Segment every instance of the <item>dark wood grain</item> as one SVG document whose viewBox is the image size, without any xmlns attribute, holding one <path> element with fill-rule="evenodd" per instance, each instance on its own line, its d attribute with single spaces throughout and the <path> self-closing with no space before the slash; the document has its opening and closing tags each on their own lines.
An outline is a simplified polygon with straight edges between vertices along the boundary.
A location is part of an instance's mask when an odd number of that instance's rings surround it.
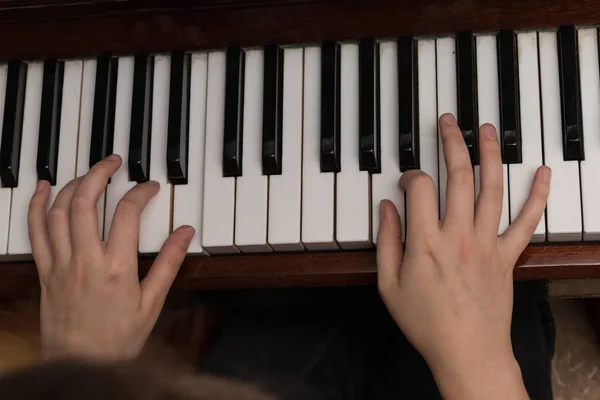
<svg viewBox="0 0 600 400">
<path fill-rule="evenodd" d="M 175 286 L 184 289 L 204 290 L 250 288 L 298 287 L 371 285 L 376 283 L 375 251 L 358 251 L 350 252 L 308 253 L 222 256 L 210 257 L 187 257 L 175 282 Z M 600 278 L 600 244 L 587 244 L 585 245 L 555 245 L 529 246 L 518 260 L 514 275 L 516 280 Z M 0 299 L 25 297 L 37 290 L 38 282 L 36 271 L 33 262 L 13 262 L 0 264 Z M 143 277 L 152 263 L 152 258 L 140 258 L 140 273 Z"/>
<path fill-rule="evenodd" d="M 593 1 L 531 0 L 421 0 L 381 0 L 377 1 L 351 0 L 230 0 L 223 2 L 215 0 L 83 1 L 7 0 L 0 2 L 0 59 L 42 59 L 56 57 L 79 57 L 103 54 L 128 54 L 140 52 L 211 49 L 237 44 L 246 46 L 273 43 L 287 44 L 313 42 L 331 39 L 337 40 L 404 35 L 435 35 L 467 30 L 481 32 L 502 29 L 520 29 L 552 27 L 567 23 L 587 25 L 597 23 L 600 13 L 600 3 Z"/>
</svg>

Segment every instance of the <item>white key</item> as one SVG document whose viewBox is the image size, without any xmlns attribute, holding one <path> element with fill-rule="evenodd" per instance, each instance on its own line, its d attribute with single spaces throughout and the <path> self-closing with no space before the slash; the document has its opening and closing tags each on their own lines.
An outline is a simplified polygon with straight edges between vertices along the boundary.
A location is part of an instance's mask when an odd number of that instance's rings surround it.
<svg viewBox="0 0 600 400">
<path fill-rule="evenodd" d="M 173 216 L 173 228 L 186 224 L 195 228 L 196 232 L 190 244 L 188 253 L 197 254 L 206 254 L 202 246 L 202 221 L 204 178 L 205 138 L 206 104 L 208 60 L 208 53 L 194 53 L 191 59 L 191 84 L 190 95 L 189 132 L 188 183 L 184 185 L 174 185 Z"/>
<path fill-rule="evenodd" d="M 321 47 L 306 47 L 305 51 L 304 70 L 304 124 L 302 174 L 302 241 L 308 250 L 330 250 L 338 247 L 335 241 L 334 229 L 335 219 L 334 209 L 335 203 L 335 173 L 321 173 L 320 166 L 320 143 L 321 93 Z"/>
<path fill-rule="evenodd" d="M 583 240 L 600 240 L 600 183 L 598 176 L 600 168 L 600 85 L 598 55 L 598 41 L 596 29 L 584 29 L 578 31 L 579 53 L 579 66 L 582 102 L 582 119 L 585 150 L 585 160 L 580 162 L 582 208 L 583 206 Z M 555 170 L 553 172 L 551 187 L 555 185 Z"/>
<path fill-rule="evenodd" d="M 336 235 L 337 241 L 342 249 L 368 248 L 372 246 L 370 234 L 370 179 L 368 171 L 360 171 L 358 142 L 359 130 L 359 50 L 358 44 L 341 44 L 341 170 L 336 176 L 337 203 L 336 216 Z"/>
<path fill-rule="evenodd" d="M 540 63 L 542 118 L 544 140 L 543 144 L 545 164 L 551 168 L 553 172 L 549 198 L 546 207 L 548 241 L 581 241 L 582 229 L 579 166 L 579 161 L 564 161 L 563 154 L 560 87 L 557 42 L 557 32 L 539 32 L 539 57 Z"/>
<path fill-rule="evenodd" d="M 538 167 L 542 165 L 542 137 L 540 115 L 537 32 L 532 32 L 517 33 L 519 78 L 520 107 L 522 138 L 522 164 L 509 164 L 509 175 L 511 224 L 516 219 L 529 195 L 534 176 Z M 535 231 L 531 241 L 536 242 L 544 241 L 546 229 L 544 216 L 542 217 Z"/>
<path fill-rule="evenodd" d="M 451 113 L 457 118 L 457 91 L 456 68 L 455 43 L 455 38 L 451 37 L 449 38 L 441 38 L 436 40 L 437 50 L 437 82 L 438 88 L 437 107 L 438 117 L 445 113 Z M 441 135 L 438 135 L 439 184 L 440 214 L 440 218 L 444 219 L 446 208 L 446 193 L 447 173 L 442 144 Z"/>
<path fill-rule="evenodd" d="M 108 239 L 111 226 L 116 208 L 120 200 L 129 190 L 135 186 L 136 182 L 129 180 L 128 165 L 129 146 L 132 106 L 134 67 L 134 57 L 120 57 L 118 66 L 116 104 L 113 146 L 113 153 L 120 155 L 122 159 L 122 164 L 120 169 L 112 176 L 111 181 L 107 186 L 106 195 L 105 223 L 104 228 L 104 237 Z"/>
<path fill-rule="evenodd" d="M 31 254 L 31 248 L 28 233 L 27 217 L 28 213 L 28 206 L 37 185 L 36 158 L 38 143 L 43 73 L 43 62 L 33 62 L 28 65 L 22 133 L 18 186 L 13 189 L 8 247 L 8 254 Z"/>
<path fill-rule="evenodd" d="M 165 55 L 156 55 L 154 62 L 154 70 L 152 116 L 152 136 L 150 154 L 150 180 L 160 183 L 160 190 L 149 202 L 141 215 L 139 249 L 140 253 L 157 253 L 170 233 L 171 213 L 171 202 L 172 186 L 169 182 L 166 163 L 169 103 L 170 79 L 170 57 Z"/>
<path fill-rule="evenodd" d="M 48 207 L 52 205 L 56 197 L 62 188 L 68 183 L 75 178 L 77 163 L 77 150 L 79 130 L 79 120 L 81 97 L 83 66 L 83 61 L 79 60 L 65 62 L 63 84 L 60 127 L 59 136 L 60 134 L 57 163 L 57 168 L 56 185 L 51 187 L 50 196 Z"/>
<path fill-rule="evenodd" d="M 90 151 L 92 128 L 96 71 L 96 67 L 97 63 L 95 59 L 84 60 L 83 71 L 80 114 L 79 121 L 79 131 L 77 161 L 76 177 L 84 176 L 88 172 L 89 168 Z M 99 237 L 103 240 L 104 226 L 105 196 L 106 191 L 101 196 L 97 204 L 98 212 Z"/>
<path fill-rule="evenodd" d="M 284 49 L 283 94 L 283 109 L 282 132 L 283 143 L 282 154 L 282 175 L 269 175 L 269 211 L 268 242 L 275 251 L 289 251 L 302 250 L 303 246 L 301 242 L 301 203 L 302 153 L 302 137 L 303 49 L 299 48 Z"/>
<path fill-rule="evenodd" d="M 243 136 L 243 175 L 236 178 L 235 244 L 243 252 L 263 252 L 271 250 L 267 242 L 268 182 L 268 177 L 262 174 L 262 133 L 264 54 L 263 50 L 250 50 L 246 52 L 244 87 Z"/>
<path fill-rule="evenodd" d="M 487 123 L 494 125 L 497 133 L 498 141 L 500 141 L 500 115 L 497 46 L 497 37 L 493 35 L 476 36 L 477 72 L 478 106 L 479 121 L 480 125 Z M 510 223 L 509 200 L 509 182 L 507 165 L 503 163 L 503 191 L 502 212 L 499 225 L 498 234 L 502 234 L 508 227 Z M 479 166 L 475 166 L 475 184 L 476 190 L 475 195 L 477 200 L 480 186 L 479 171 Z"/>
<path fill-rule="evenodd" d="M 226 55 L 224 51 L 208 53 L 208 75 L 205 156 L 204 183 L 204 193 L 202 237 L 203 248 L 212 254 L 225 253 L 234 253 L 238 251 L 234 244 L 235 182 L 235 177 L 223 177 L 222 164 L 222 158 L 224 134 L 225 75 L 226 65 Z"/>
<path fill-rule="evenodd" d="M 403 239 L 405 238 L 406 226 L 404 193 L 398 189 L 398 180 L 401 175 L 400 169 L 399 146 L 398 85 L 397 43 L 393 41 L 380 42 L 380 120 L 381 150 L 381 173 L 372 175 L 372 216 L 373 242 L 376 242 L 379 225 L 380 200 L 389 199 L 394 203 L 403 223 Z"/>
<path fill-rule="evenodd" d="M 0 187 L 0 255 L 6 254 L 8 249 L 8 239 L 10 219 L 11 205 L 12 189 L 8 188 Z M 8 68 L 6 64 L 0 66 L 0 126 L 2 128 L 3 120 L 3 112 L 5 104 L 5 98 Z M 0 143 L 2 139 L 2 129 L 0 128 Z"/>
<path fill-rule="evenodd" d="M 420 166 L 423 171 L 430 175 L 433 181 L 436 192 L 436 196 L 439 196 L 439 168 L 446 168 L 443 164 L 438 167 L 438 147 L 441 143 L 438 144 L 438 120 L 436 100 L 436 43 L 434 39 L 423 39 L 418 41 L 418 96 L 419 132 L 419 152 Z"/>
</svg>

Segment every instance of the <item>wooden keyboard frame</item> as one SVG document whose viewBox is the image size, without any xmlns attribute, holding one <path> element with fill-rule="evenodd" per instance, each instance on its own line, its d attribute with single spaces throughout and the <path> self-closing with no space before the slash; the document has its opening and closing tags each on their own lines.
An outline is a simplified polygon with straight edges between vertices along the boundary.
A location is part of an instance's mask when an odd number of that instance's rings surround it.
<svg viewBox="0 0 600 400">
<path fill-rule="evenodd" d="M 335 0 L 92 0 L 85 2 L 74 0 L 0 0 L 0 60 L 89 57 L 105 54 L 115 55 L 182 50 L 218 49 L 229 45 L 256 46 L 272 43 L 285 44 L 315 43 L 325 40 L 353 40 L 363 37 L 392 37 L 402 35 L 443 35 L 460 31 L 487 32 L 503 29 L 534 29 L 555 28 L 563 23 L 594 27 L 600 20 L 600 3 L 586 6 L 562 0 L 420 0 L 381 0 L 377 1 Z M 177 286 L 190 289 L 251 288 L 374 284 L 376 280 L 375 252 L 371 250 L 347 252 L 243 255 L 209 257 L 191 256 L 187 258 L 176 281 Z M 600 244 L 554 245 L 530 245 L 520 258 L 515 271 L 515 279 L 600 278 Z M 25 297 L 39 285 L 33 262 L 5 262 L 0 265 L 0 299 Z M 140 257 L 141 274 L 145 273 L 151 263 L 151 258 Z"/>
</svg>

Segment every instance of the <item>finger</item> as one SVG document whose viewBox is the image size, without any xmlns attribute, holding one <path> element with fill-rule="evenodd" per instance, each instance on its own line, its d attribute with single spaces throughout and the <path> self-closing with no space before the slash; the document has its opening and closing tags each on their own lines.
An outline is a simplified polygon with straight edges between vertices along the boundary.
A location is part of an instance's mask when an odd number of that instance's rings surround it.
<svg viewBox="0 0 600 400">
<path fill-rule="evenodd" d="M 41 282 L 45 279 L 52 265 L 52 251 L 49 237 L 47 221 L 47 205 L 50 194 L 50 186 L 48 182 L 43 180 L 38 182 L 35 193 L 30 201 L 28 215 L 28 229 L 32 252 Z"/>
<path fill-rule="evenodd" d="M 494 241 L 497 236 L 502 211 L 503 193 L 503 171 L 501 153 L 494 126 L 490 124 L 484 124 L 480 129 L 479 135 L 480 157 L 480 191 L 475 212 L 475 227 L 476 231 L 484 235 L 493 237 Z"/>
<path fill-rule="evenodd" d="M 499 246 L 502 254 L 507 254 L 512 260 L 516 260 L 528 244 L 543 215 L 546 205 L 550 188 L 551 171 L 549 167 L 543 166 L 537 170 L 530 194 L 517 218 L 500 238 Z"/>
<path fill-rule="evenodd" d="M 193 228 L 189 226 L 182 226 L 173 232 L 168 238 L 163 245 L 147 276 L 141 281 L 142 301 L 142 307 L 148 313 L 158 316 L 163 305 L 168 292 L 178 272 L 187 252 L 188 247 L 195 232 Z"/>
<path fill-rule="evenodd" d="M 146 182 L 135 186 L 127 192 L 117 205 L 111 227 L 106 248 L 108 256 L 114 259 L 117 258 L 125 261 L 122 265 L 129 266 L 136 263 L 139 238 L 140 218 L 142 212 L 148 203 L 159 190 L 159 185 L 155 182 Z"/>
<path fill-rule="evenodd" d="M 467 225 L 472 226 L 473 222 L 474 208 L 474 187 L 472 167 L 468 151 L 463 138 L 462 133 L 454 117 L 450 114 L 443 114 L 440 119 L 440 131 L 443 144 L 443 149 L 447 171 L 446 206 L 446 212 L 444 226 L 463 226 Z"/>
<path fill-rule="evenodd" d="M 399 277 L 399 270 L 403 257 L 402 231 L 401 220 L 394 204 L 388 200 L 384 200 L 380 202 L 380 221 L 377 239 L 377 259 L 378 281 L 380 291 L 385 291 L 397 284 Z"/>
<path fill-rule="evenodd" d="M 121 164 L 121 158 L 117 155 L 112 155 L 98 163 L 91 168 L 83 178 L 73 196 L 70 207 L 70 224 L 72 247 L 73 255 L 86 254 L 99 255 L 102 251 L 101 241 L 99 236 L 98 215 L 97 203 L 102 195 L 111 176 L 117 171 Z"/>
<path fill-rule="evenodd" d="M 405 221 L 407 232 L 406 241 L 415 240 L 422 234 L 439 229 L 438 208 L 438 201 L 433 180 L 429 175 L 422 171 L 418 170 L 409 170 L 402 175 L 399 182 L 400 187 L 406 192 L 406 206 L 407 212 Z"/>
<path fill-rule="evenodd" d="M 71 255 L 70 226 L 70 206 L 72 198 L 77 188 L 81 182 L 81 176 L 71 181 L 60 190 L 53 204 L 48 212 L 48 227 L 53 253 L 58 260 L 65 260 L 69 259 Z"/>
</svg>

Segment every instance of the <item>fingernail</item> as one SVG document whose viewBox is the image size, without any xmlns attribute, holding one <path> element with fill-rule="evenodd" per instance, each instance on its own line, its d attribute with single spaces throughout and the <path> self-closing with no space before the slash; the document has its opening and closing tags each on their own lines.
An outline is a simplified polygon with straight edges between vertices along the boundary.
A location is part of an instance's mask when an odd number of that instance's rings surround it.
<svg viewBox="0 0 600 400">
<path fill-rule="evenodd" d="M 457 122 L 454 116 L 450 113 L 444 113 L 441 118 L 441 122 L 447 125 L 452 126 L 457 126 Z"/>
<path fill-rule="evenodd" d="M 190 240 L 192 238 L 195 233 L 195 229 L 193 227 L 189 226 L 186 226 L 181 229 L 186 233 Z"/>
<path fill-rule="evenodd" d="M 379 217 L 380 221 L 383 221 L 385 218 L 385 201 L 383 200 L 381 200 L 379 204 Z"/>
<path fill-rule="evenodd" d="M 497 138 L 496 131 L 494 126 L 490 124 L 484 124 L 482 127 L 483 133 L 484 131 L 484 136 L 488 139 L 493 140 L 497 140 Z"/>
<path fill-rule="evenodd" d="M 543 167 L 541 170 L 540 175 L 541 181 L 544 183 L 549 183 L 551 179 L 551 169 L 547 167 Z"/>
<path fill-rule="evenodd" d="M 115 161 L 119 160 L 120 157 L 116 154 L 112 154 L 110 155 L 105 159 L 108 161 Z"/>
<path fill-rule="evenodd" d="M 390 202 L 382 199 L 380 202 L 380 221 L 389 220 L 392 216 L 390 204 L 386 204 Z"/>
<path fill-rule="evenodd" d="M 38 193 L 45 189 L 46 183 L 48 181 L 43 180 L 39 180 L 37 183 L 36 188 L 36 193 Z"/>
</svg>

